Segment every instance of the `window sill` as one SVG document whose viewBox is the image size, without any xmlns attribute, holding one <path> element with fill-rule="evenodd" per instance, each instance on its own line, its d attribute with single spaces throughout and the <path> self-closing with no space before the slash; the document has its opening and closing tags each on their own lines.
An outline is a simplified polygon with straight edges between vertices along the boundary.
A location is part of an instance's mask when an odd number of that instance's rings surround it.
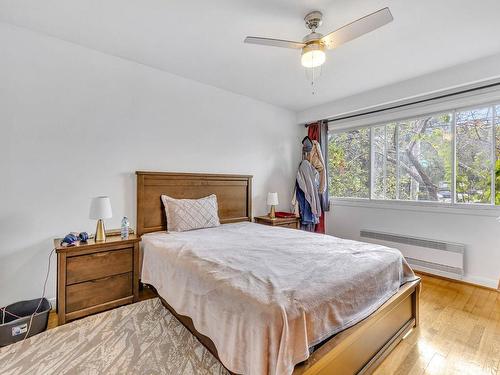
<svg viewBox="0 0 500 375">
<path fill-rule="evenodd" d="M 445 214 L 455 214 L 481 216 L 496 217 L 500 216 L 500 206 L 485 205 L 479 204 L 472 204 L 468 205 L 462 204 L 426 202 L 394 201 L 396 200 L 383 200 L 356 198 L 336 198 L 330 197 L 333 211 L 336 206 L 342 206 L 361 207 L 379 209 L 402 210 L 409 211 L 427 212 Z"/>
</svg>

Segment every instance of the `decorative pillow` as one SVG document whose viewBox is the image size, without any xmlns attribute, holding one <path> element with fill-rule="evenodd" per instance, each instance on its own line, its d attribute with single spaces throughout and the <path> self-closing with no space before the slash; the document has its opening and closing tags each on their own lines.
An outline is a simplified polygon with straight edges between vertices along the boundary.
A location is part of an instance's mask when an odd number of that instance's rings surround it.
<svg viewBox="0 0 500 375">
<path fill-rule="evenodd" d="M 198 199 L 175 199 L 162 194 L 161 198 L 165 207 L 167 222 L 167 231 L 179 232 L 197 229 L 215 227 L 220 225 L 218 214 L 218 207 L 216 194 Z"/>
</svg>

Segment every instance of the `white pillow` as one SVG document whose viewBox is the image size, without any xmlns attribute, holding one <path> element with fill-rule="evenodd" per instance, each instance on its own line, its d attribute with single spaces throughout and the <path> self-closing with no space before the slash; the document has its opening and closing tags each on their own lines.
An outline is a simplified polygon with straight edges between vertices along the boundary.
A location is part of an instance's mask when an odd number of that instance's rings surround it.
<svg viewBox="0 0 500 375">
<path fill-rule="evenodd" d="M 197 229 L 215 227 L 220 225 L 218 214 L 218 207 L 216 194 L 198 199 L 175 199 L 165 195 L 160 196 L 165 207 L 167 222 L 167 231 L 172 232 L 179 232 Z"/>
</svg>

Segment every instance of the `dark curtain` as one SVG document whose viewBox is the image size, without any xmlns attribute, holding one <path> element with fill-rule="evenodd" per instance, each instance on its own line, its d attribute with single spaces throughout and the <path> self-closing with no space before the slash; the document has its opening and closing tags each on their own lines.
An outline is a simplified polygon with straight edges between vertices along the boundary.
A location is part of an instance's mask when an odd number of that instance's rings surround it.
<svg viewBox="0 0 500 375">
<path fill-rule="evenodd" d="M 327 189 L 324 193 L 320 195 L 321 201 L 322 210 L 322 214 L 320 218 L 320 222 L 316 225 L 315 232 L 321 233 L 325 233 L 325 217 L 324 212 L 329 210 L 328 178 L 328 124 L 325 120 L 310 124 L 307 126 L 308 130 L 308 135 L 311 140 L 317 140 L 321 148 L 322 153 L 325 164 L 326 180 Z"/>
</svg>

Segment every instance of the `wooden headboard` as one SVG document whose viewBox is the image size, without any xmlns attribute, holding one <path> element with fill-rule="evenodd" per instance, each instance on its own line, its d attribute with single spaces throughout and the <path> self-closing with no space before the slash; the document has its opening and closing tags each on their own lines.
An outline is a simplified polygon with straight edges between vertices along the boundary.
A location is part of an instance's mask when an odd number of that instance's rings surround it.
<svg viewBox="0 0 500 375">
<path fill-rule="evenodd" d="M 164 208 L 161 199 L 161 194 L 180 199 L 190 198 L 194 199 L 216 194 L 219 208 L 219 216 L 221 223 L 228 223 L 252 220 L 252 176 L 244 175 L 212 174 L 174 173 L 137 171 L 137 232 L 139 236 L 145 233 L 166 230 L 166 221 Z"/>
</svg>

